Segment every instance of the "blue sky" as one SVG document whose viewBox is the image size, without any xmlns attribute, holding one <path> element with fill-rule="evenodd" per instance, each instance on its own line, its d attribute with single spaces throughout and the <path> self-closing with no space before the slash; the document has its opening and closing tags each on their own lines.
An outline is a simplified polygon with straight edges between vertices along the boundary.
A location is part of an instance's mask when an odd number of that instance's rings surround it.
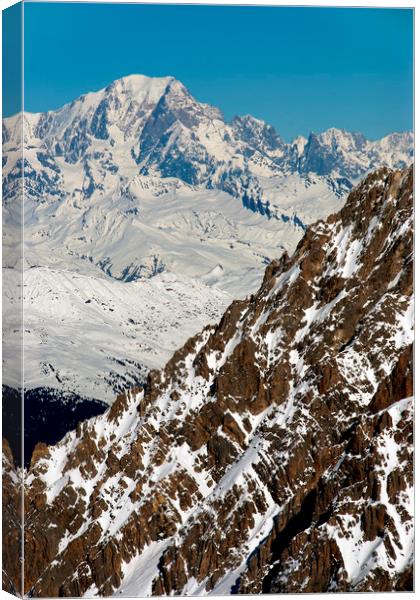
<svg viewBox="0 0 420 600">
<path fill-rule="evenodd" d="M 22 8 L 21 4 L 16 4 L 2 11 L 2 92 L 3 116 L 14 114 L 22 110 L 22 81 L 21 72 L 22 50 Z"/>
<path fill-rule="evenodd" d="M 189 6 L 27 3 L 25 7 L 25 110 L 42 111 L 56 108 L 85 92 L 100 89 L 116 78 L 133 73 L 141 73 L 152 76 L 173 75 L 182 81 L 196 98 L 217 105 L 229 119 L 236 114 L 250 113 L 274 125 L 285 139 L 334 126 L 363 132 L 372 140 L 388 133 L 412 128 L 412 11 L 405 9 L 353 9 L 266 7 Z"/>
</svg>

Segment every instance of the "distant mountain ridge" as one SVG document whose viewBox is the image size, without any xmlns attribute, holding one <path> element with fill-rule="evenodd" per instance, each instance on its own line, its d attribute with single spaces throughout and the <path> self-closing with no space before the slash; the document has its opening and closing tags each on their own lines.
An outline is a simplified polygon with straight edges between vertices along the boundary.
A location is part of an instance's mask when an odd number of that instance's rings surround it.
<svg viewBox="0 0 420 600">
<path fill-rule="evenodd" d="M 196 101 L 183 84 L 172 77 L 150 78 L 140 75 L 132 75 L 115 81 L 102 90 L 84 95 L 56 111 L 36 114 L 25 113 L 23 120 L 23 142 L 32 150 L 37 149 L 36 158 L 28 154 L 25 164 L 26 178 L 37 180 L 39 194 L 57 195 L 64 183 L 67 193 L 80 194 L 86 198 L 107 188 L 129 173 L 179 178 L 188 184 L 223 190 L 233 194 L 251 196 L 254 202 L 267 202 L 263 181 L 259 179 L 296 173 L 303 175 L 310 173 L 335 180 L 338 194 L 347 192 L 352 182 L 369 170 L 381 165 L 396 168 L 405 168 L 413 159 L 413 136 L 411 132 L 393 133 L 377 141 L 368 141 L 361 133 L 352 133 L 333 128 L 319 134 L 311 133 L 307 139 L 300 137 L 290 143 L 285 143 L 273 127 L 249 115 L 235 118 L 229 123 L 225 122 L 221 112 L 215 107 Z M 73 187 L 63 180 L 63 174 L 57 161 L 60 156 L 68 165 L 83 163 L 83 178 Z M 4 120 L 4 141 L 9 145 L 21 137 L 16 116 Z M 12 172 L 6 156 L 6 176 Z"/>
</svg>

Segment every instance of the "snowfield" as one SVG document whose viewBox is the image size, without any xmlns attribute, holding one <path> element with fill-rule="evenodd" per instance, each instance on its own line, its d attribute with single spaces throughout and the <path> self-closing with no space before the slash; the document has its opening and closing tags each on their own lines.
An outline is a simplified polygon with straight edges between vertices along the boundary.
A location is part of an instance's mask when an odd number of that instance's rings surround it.
<svg viewBox="0 0 420 600">
<path fill-rule="evenodd" d="M 148 371 L 164 364 L 181 344 L 205 325 L 217 321 L 231 300 L 229 294 L 201 283 L 187 276 L 162 273 L 153 278 L 125 283 L 105 277 L 95 277 L 73 272 L 38 267 L 25 271 L 25 286 L 29 293 L 25 301 L 25 330 L 24 334 L 25 384 L 28 388 L 46 387 L 72 391 L 82 396 L 113 402 L 117 393 L 143 381 Z M 7 292 L 6 314 L 10 328 L 8 336 L 9 352 L 16 357 L 21 338 L 19 328 L 13 324 L 16 308 L 16 299 Z M 9 370 L 3 382 L 11 386 L 18 375 Z M 10 366 L 16 364 L 10 359 Z"/>
</svg>

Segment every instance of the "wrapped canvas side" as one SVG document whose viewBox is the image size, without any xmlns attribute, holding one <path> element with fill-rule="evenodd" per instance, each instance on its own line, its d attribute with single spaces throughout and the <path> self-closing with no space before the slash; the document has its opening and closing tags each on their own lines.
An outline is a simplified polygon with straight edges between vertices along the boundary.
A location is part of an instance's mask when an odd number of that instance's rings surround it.
<svg viewBox="0 0 420 600">
<path fill-rule="evenodd" d="M 3 572 L 2 589 L 17 596 L 22 596 L 23 532 L 22 477 L 23 451 L 23 301 L 22 297 L 23 283 L 23 129 L 23 89 L 22 78 L 23 58 L 22 53 L 23 31 L 22 19 L 23 5 L 19 2 L 2 12 L 3 48 L 3 113 L 14 114 L 2 128 L 2 318 L 3 330 L 2 345 L 2 430 L 3 456 L 2 479 L 2 524 L 3 528 L 2 561 Z"/>
</svg>

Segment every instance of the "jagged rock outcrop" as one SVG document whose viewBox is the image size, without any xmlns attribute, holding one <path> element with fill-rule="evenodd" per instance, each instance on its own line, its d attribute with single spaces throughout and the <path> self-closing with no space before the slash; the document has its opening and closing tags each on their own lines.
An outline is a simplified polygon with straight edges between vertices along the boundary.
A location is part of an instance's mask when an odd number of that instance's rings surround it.
<svg viewBox="0 0 420 600">
<path fill-rule="evenodd" d="M 15 465 L 13 456 L 8 442 L 3 438 L 2 443 L 2 549 L 2 589 L 11 594 L 21 596 L 22 583 L 21 576 L 23 566 L 22 559 L 23 537 L 23 527 L 22 485 L 23 481 L 21 475 Z"/>
<path fill-rule="evenodd" d="M 260 290 L 246 300 L 234 302 L 216 327 L 207 327 L 178 350 L 163 370 L 150 372 L 145 388 L 120 395 L 106 414 L 84 422 L 55 446 L 37 446 L 25 481 L 25 592 L 35 597 L 125 594 L 129 595 L 230 593 L 412 590 L 413 531 L 412 414 L 412 218 L 413 214 L 412 171 L 392 171 L 384 167 L 369 175 L 349 196 L 343 210 L 308 230 L 291 258 L 285 254 L 269 266 Z"/>
</svg>

